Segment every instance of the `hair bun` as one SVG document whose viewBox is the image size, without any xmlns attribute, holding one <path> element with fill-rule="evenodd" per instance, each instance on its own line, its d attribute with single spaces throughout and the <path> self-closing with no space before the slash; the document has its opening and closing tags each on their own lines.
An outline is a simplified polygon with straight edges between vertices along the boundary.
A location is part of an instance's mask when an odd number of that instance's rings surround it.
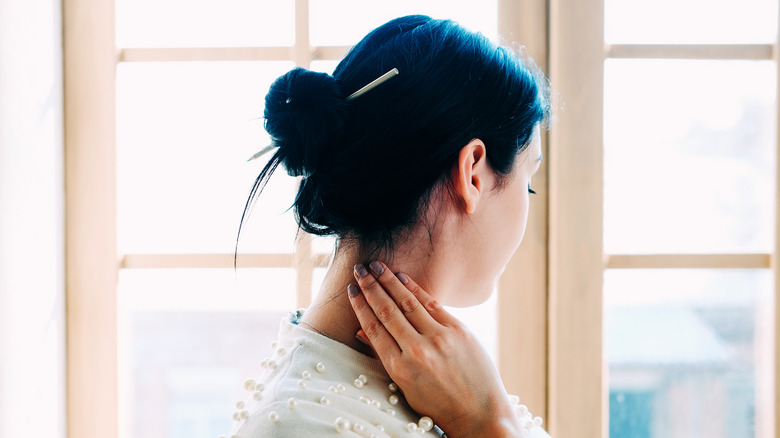
<svg viewBox="0 0 780 438">
<path fill-rule="evenodd" d="M 277 79 L 271 86 L 265 100 L 265 128 L 279 149 L 277 153 L 281 162 L 291 176 L 307 176 L 313 174 L 321 158 L 330 145 L 338 144 L 343 132 L 347 114 L 346 104 L 337 81 L 329 74 L 311 71 L 301 68 L 295 68 Z"/>
</svg>

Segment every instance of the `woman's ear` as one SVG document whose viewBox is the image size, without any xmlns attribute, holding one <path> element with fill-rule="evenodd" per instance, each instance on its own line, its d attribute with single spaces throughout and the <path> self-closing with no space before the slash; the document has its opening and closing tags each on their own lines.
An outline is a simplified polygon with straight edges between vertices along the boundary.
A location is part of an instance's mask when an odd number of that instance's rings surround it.
<svg viewBox="0 0 780 438">
<path fill-rule="evenodd" d="M 474 139 L 465 146 L 460 151 L 457 164 L 453 172 L 452 179 L 453 185 L 458 198 L 462 201 L 462 205 L 466 213 L 470 214 L 475 212 L 478 204 L 486 188 L 486 183 L 492 175 L 492 171 L 487 162 L 485 144 L 479 139 Z"/>
</svg>

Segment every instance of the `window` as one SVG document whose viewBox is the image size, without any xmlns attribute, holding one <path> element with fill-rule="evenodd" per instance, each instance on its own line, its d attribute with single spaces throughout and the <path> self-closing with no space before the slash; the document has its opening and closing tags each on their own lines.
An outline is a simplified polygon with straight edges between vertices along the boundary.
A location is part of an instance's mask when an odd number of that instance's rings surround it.
<svg viewBox="0 0 780 438">
<path fill-rule="evenodd" d="M 598 1 L 567 8 L 553 1 L 551 20 L 551 78 L 564 104 L 551 135 L 551 309 L 550 418 L 553 435 L 772 437 L 777 407 L 771 402 L 778 368 L 773 359 L 777 281 L 769 259 L 777 250 L 777 63 L 772 46 L 777 40 L 777 1 L 734 2 Z"/>
<path fill-rule="evenodd" d="M 735 437 L 769 437 L 767 390 L 773 382 L 766 363 L 771 362 L 771 314 L 760 310 L 772 307 L 771 276 L 768 269 L 745 269 L 729 255 L 768 254 L 774 249 L 777 93 L 776 63 L 768 59 L 747 59 L 736 44 L 767 44 L 773 41 L 777 32 L 777 3 L 772 1 L 707 3 L 705 15 L 699 2 L 605 2 L 605 40 L 614 45 L 604 65 L 604 252 L 630 259 L 635 254 L 690 254 L 695 261 L 699 254 L 722 254 L 724 269 L 686 269 L 669 259 L 669 270 L 607 269 L 604 280 L 605 357 L 608 365 L 610 432 L 617 436 L 635 428 L 655 437 L 700 434 Z M 655 56 L 621 54 L 619 44 L 663 44 Z M 690 54 L 680 57 L 674 44 L 693 44 Z M 715 43 L 725 45 L 711 54 L 701 53 Z M 665 32 L 654 30 L 662 22 Z M 694 19 L 697 26 L 682 25 Z M 732 46 L 734 54 L 725 53 Z"/>
</svg>

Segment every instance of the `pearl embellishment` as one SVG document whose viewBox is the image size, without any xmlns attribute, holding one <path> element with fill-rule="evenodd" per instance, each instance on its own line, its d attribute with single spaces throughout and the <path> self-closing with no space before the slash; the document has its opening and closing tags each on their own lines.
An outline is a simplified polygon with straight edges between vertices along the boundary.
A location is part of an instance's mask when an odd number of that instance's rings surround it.
<svg viewBox="0 0 780 438">
<path fill-rule="evenodd" d="M 349 420 L 342 417 L 337 417 L 335 421 L 334 426 L 335 430 L 339 432 L 344 432 L 349 431 L 351 424 Z"/>
<path fill-rule="evenodd" d="M 431 430 L 433 427 L 433 422 L 431 418 L 430 417 L 424 416 L 419 420 L 418 425 L 419 428 L 426 432 Z"/>
<path fill-rule="evenodd" d="M 343 411 L 349 417 L 337 417 L 332 424 L 336 432 L 348 435 L 369 438 L 387 437 L 386 427 L 393 434 L 397 433 L 427 436 L 434 431 L 442 433 L 434 423 L 433 419 L 427 416 L 414 417 L 418 420 L 410 423 L 408 408 L 396 383 L 374 379 L 369 387 L 369 379 L 366 374 L 359 374 L 354 380 L 342 379 L 343 383 L 329 379 L 330 375 L 319 376 L 328 370 L 326 363 L 315 359 L 302 367 L 296 367 L 289 357 L 291 352 L 278 344 L 291 345 L 282 338 L 282 342 L 273 341 L 270 358 L 263 359 L 260 364 L 263 369 L 274 369 L 280 367 L 287 371 L 292 371 L 292 378 L 285 377 L 288 386 L 291 380 L 295 381 L 295 374 L 300 373 L 297 383 L 298 392 L 293 391 L 294 398 L 287 398 L 287 407 L 289 411 L 305 412 L 312 406 L 306 400 L 314 401 L 325 407 L 336 405 L 341 406 L 345 400 L 360 401 L 360 406 L 351 405 L 355 411 Z M 273 373 L 262 372 L 261 378 L 248 378 L 243 383 L 245 390 L 252 393 L 252 398 L 236 401 L 232 417 L 237 428 L 253 417 L 248 406 L 264 400 L 263 393 L 266 388 L 259 380 L 273 377 Z M 506 395 L 520 421 L 520 437 L 528 438 L 535 428 L 543 426 L 543 418 L 532 415 L 527 406 L 520 403 L 520 398 L 514 395 Z M 296 415 L 292 412 L 288 413 L 283 407 L 266 415 L 270 423 L 278 423 Z M 365 420 L 376 416 L 375 421 L 386 415 L 384 424 L 369 422 Z M 312 392 L 304 393 L 311 380 L 315 383 Z M 362 404 L 377 409 L 377 414 L 371 414 Z M 322 396 L 322 389 L 328 385 L 328 396 Z M 350 383 L 360 391 L 346 390 Z M 339 411 L 326 409 L 335 418 Z M 389 392 L 384 392 L 381 387 L 384 382 L 388 382 L 386 387 Z M 272 402 L 276 401 L 275 394 L 271 394 Z M 216 438 L 226 438 L 228 435 L 220 435 Z M 236 435 L 228 436 L 232 438 L 241 438 Z M 340 372 L 338 365 L 335 371 Z M 366 417 L 358 417 L 362 413 Z"/>
</svg>

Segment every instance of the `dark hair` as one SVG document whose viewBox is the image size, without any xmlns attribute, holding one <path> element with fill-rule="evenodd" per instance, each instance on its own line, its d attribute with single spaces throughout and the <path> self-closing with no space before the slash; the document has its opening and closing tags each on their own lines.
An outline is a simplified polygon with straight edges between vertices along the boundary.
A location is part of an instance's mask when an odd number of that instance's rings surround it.
<svg viewBox="0 0 780 438">
<path fill-rule="evenodd" d="M 529 144 L 536 126 L 547 117 L 549 109 L 546 81 L 531 64 L 527 64 L 509 49 L 498 47 L 481 34 L 468 31 L 451 21 L 415 15 L 395 19 L 375 29 L 353 47 L 331 75 L 296 68 L 280 77 L 272 84 L 265 101 L 265 127 L 277 149 L 254 183 L 242 215 L 241 226 L 248 210 L 278 165 L 282 164 L 290 176 L 303 176 L 293 207 L 296 218 L 302 230 L 315 235 L 356 236 L 361 242 L 384 248 L 391 246 L 394 234 L 417 221 L 420 209 L 438 182 L 447 180 L 462 147 L 478 137 L 486 144 L 490 166 L 501 176 L 509 175 L 518 154 Z M 394 68 L 398 68 L 400 74 L 348 103 L 344 98 Z"/>
</svg>

